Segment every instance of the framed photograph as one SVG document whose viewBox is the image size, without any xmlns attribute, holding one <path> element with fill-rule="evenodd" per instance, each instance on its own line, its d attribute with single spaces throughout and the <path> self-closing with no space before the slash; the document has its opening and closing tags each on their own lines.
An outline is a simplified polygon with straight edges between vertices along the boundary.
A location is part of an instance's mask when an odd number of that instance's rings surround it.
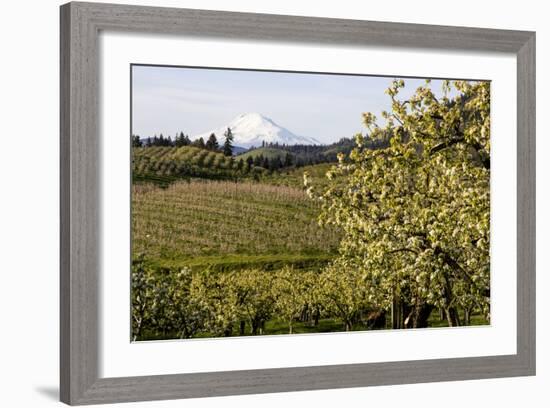
<svg viewBox="0 0 550 408">
<path fill-rule="evenodd" d="M 69 3 L 61 7 L 61 401 L 74 405 L 535 375 L 535 33 L 529 32 L 89 3 Z"/>
</svg>

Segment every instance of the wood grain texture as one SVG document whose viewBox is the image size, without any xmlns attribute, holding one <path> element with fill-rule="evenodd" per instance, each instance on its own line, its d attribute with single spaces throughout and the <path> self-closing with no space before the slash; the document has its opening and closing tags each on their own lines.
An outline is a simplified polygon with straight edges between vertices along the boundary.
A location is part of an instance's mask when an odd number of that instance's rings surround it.
<svg viewBox="0 0 550 408">
<path fill-rule="evenodd" d="M 62 99 L 61 104 L 61 261 L 61 325 L 61 377 L 60 394 L 63 401 L 75 403 L 98 379 L 98 293 L 100 232 L 99 227 L 99 177 L 98 96 L 98 74 L 97 33 L 96 27 L 90 23 L 89 15 L 84 8 L 68 5 L 61 8 L 62 35 L 61 68 Z"/>
<path fill-rule="evenodd" d="M 534 374 L 535 368 L 536 330 L 535 326 L 536 318 L 535 310 L 536 300 L 536 242 L 536 139 L 535 135 L 536 115 L 536 97 L 535 34 L 533 34 L 517 53 L 517 192 L 517 271 L 518 275 L 517 296 L 518 323 L 517 332 L 517 352 L 522 358 L 522 362 L 531 368 Z"/>
<path fill-rule="evenodd" d="M 61 7 L 61 110 L 60 119 L 61 143 L 60 182 L 61 248 L 60 261 L 61 319 L 60 368 L 61 400 L 71 405 L 306 390 L 531 375 L 535 374 L 535 36 L 532 32 L 360 21 L 335 19 L 86 3 L 70 3 Z M 364 364 L 357 364 L 121 378 L 98 378 L 98 351 L 99 247 L 101 232 L 99 226 L 100 162 L 98 124 L 98 34 L 101 30 L 124 31 L 236 39 L 341 45 L 421 48 L 516 53 L 518 63 L 518 165 L 517 224 L 518 230 L 517 351 L 516 355 Z"/>
</svg>

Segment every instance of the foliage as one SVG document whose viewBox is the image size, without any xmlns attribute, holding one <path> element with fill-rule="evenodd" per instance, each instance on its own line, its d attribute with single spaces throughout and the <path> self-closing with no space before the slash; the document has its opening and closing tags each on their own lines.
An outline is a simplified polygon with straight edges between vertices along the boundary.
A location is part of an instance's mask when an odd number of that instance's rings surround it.
<svg viewBox="0 0 550 408">
<path fill-rule="evenodd" d="M 327 173 L 329 181 L 338 177 L 338 181 L 319 191 L 306 180 L 309 194 L 322 203 L 321 223 L 341 228 L 344 235 L 340 245 L 340 263 L 363 273 L 367 298 L 374 304 L 386 310 L 401 305 L 410 312 L 408 316 L 422 326 L 421 316 L 424 308 L 435 307 L 444 308 L 450 326 L 460 325 L 457 308 L 476 308 L 489 317 L 489 185 L 490 169 L 489 152 L 490 106 L 489 83 L 457 81 L 452 84 L 445 82 L 442 98 L 437 98 L 430 88 L 429 81 L 406 100 L 399 100 L 399 90 L 405 86 L 403 80 L 395 80 L 387 92 L 392 100 L 392 111 L 381 113 L 387 123 L 381 127 L 372 113 L 364 113 L 363 119 L 368 131 L 368 140 L 391 140 L 388 147 L 374 150 L 363 147 L 367 138 L 359 133 L 356 138 L 357 147 L 346 157 L 339 155 L 340 162 Z"/>
<path fill-rule="evenodd" d="M 262 166 L 262 163 L 267 157 L 268 165 L 262 167 L 273 169 L 295 167 L 300 167 L 323 163 L 333 163 L 337 161 L 337 154 L 342 152 L 347 154 L 352 150 L 355 144 L 352 139 L 342 138 L 340 141 L 326 145 L 288 145 L 276 143 L 263 143 L 261 147 L 253 148 L 237 156 L 246 160 L 252 158 L 257 166 Z M 368 145 L 371 148 L 376 148 L 379 144 L 374 142 Z M 262 160 L 256 160 L 257 156 L 261 156 Z"/>
<path fill-rule="evenodd" d="M 256 173 L 261 173 L 262 169 L 239 167 L 232 157 L 225 156 L 223 153 L 211 151 L 191 145 L 179 147 L 150 147 L 134 148 L 132 164 L 134 181 L 154 181 L 159 177 L 163 177 L 172 181 L 180 179 L 196 178 L 213 179 L 235 179 L 249 176 Z"/>
<path fill-rule="evenodd" d="M 186 135 L 182 132 L 181 132 L 177 135 L 176 135 L 173 146 L 176 147 L 180 147 L 187 146 L 191 144 L 191 141 L 188 135 Z"/>
<path fill-rule="evenodd" d="M 225 156 L 232 156 L 233 154 L 233 145 L 232 143 L 234 139 L 234 137 L 230 128 L 227 128 L 226 132 L 224 134 L 225 139 L 223 147 L 223 152 Z"/>
<path fill-rule="evenodd" d="M 354 268 L 348 268 L 340 262 L 336 262 L 327 267 L 320 275 L 317 289 L 319 301 L 322 306 L 328 315 L 339 317 L 343 322 L 346 331 L 350 331 L 355 323 L 360 317 L 362 312 L 369 310 L 370 305 L 368 297 L 367 286 L 364 281 L 363 274 Z"/>
<path fill-rule="evenodd" d="M 275 308 L 277 316 L 288 324 L 289 330 L 289 334 L 293 334 L 293 323 L 305 306 L 307 304 L 305 294 L 312 289 L 315 281 L 311 279 L 307 279 L 311 275 L 304 273 L 300 274 L 295 272 L 291 267 L 284 267 L 276 276 L 273 280 L 273 284 L 271 288 L 274 294 L 275 302 Z"/>
<path fill-rule="evenodd" d="M 219 150 L 219 145 L 215 134 L 213 132 L 209 137 L 207 141 L 205 146 L 207 150 L 215 151 Z"/>
<path fill-rule="evenodd" d="M 486 324 L 489 317 L 489 202 L 490 150 L 489 83 L 479 82 L 446 82 L 440 97 L 431 91 L 429 81 L 406 100 L 399 98 L 404 81 L 394 81 L 388 90 L 393 110 L 382 113 L 383 124 L 370 112 L 362 116 L 368 133 L 357 135 L 353 143 L 348 138 L 330 146 L 289 146 L 268 144 L 233 158 L 227 132 L 223 153 L 214 138 L 192 142 L 182 132 L 173 140 L 162 136 L 144 141 L 133 137 L 132 236 L 132 336 L 135 340 L 377 329 L 386 328 L 389 315 L 392 328 L 441 326 L 440 309 L 447 325 Z M 327 164 L 338 155 L 338 165 Z"/>
<path fill-rule="evenodd" d="M 132 147 L 142 147 L 143 144 L 139 136 L 137 135 L 132 135 Z"/>
</svg>

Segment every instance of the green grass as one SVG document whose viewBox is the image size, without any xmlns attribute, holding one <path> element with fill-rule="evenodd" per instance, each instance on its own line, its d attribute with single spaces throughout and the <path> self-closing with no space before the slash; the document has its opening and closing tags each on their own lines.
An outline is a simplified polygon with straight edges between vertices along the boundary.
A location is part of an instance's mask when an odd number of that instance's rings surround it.
<svg viewBox="0 0 550 408">
<path fill-rule="evenodd" d="M 161 259 L 148 262 L 153 266 L 174 269 L 185 267 L 189 267 L 193 270 L 202 270 L 206 269 L 218 271 L 228 271 L 246 269 L 260 268 L 267 271 L 276 270 L 288 265 L 298 269 L 317 269 L 324 266 L 334 258 L 334 254 L 328 253 L 304 254 L 266 254 L 260 255 L 238 254 L 231 254 L 208 256 L 197 256 L 185 258 Z"/>
<path fill-rule="evenodd" d="M 448 323 L 446 319 L 440 320 L 439 312 L 436 310 L 434 310 L 429 317 L 428 322 L 429 327 L 433 328 L 444 327 L 448 327 Z M 470 322 L 469 326 L 477 326 L 488 325 L 489 321 L 484 318 L 481 314 L 475 314 L 470 317 Z M 463 312 L 459 310 L 459 314 L 462 319 Z"/>
<path fill-rule="evenodd" d="M 344 326 L 342 320 L 335 318 L 321 318 L 316 326 L 309 322 L 293 321 L 293 334 L 323 333 L 338 332 L 344 331 Z M 288 323 L 278 319 L 270 319 L 265 324 L 262 335 L 270 335 L 289 334 L 289 328 Z M 430 317 L 429 322 L 429 328 L 448 328 L 447 320 L 440 320 L 438 312 L 434 311 Z M 156 336 L 150 333 L 145 333 L 141 340 L 152 340 L 166 338 L 177 338 L 177 334 L 173 333 L 168 333 L 161 337 Z M 480 326 L 490 324 L 480 315 L 472 315 L 470 326 Z M 368 329 L 363 325 L 358 323 L 353 326 L 352 331 L 364 331 Z M 213 336 L 207 332 L 202 332 L 197 334 L 194 338 L 209 338 Z M 248 322 L 246 325 L 244 336 L 251 336 L 251 330 Z M 385 329 L 391 329 L 391 324 L 388 313 Z M 233 328 L 232 336 L 240 336 L 238 327 Z"/>
<path fill-rule="evenodd" d="M 293 322 L 293 334 L 306 334 L 338 332 L 344 331 L 344 324 L 338 319 L 326 318 L 324 319 L 320 319 L 316 326 L 310 323 L 297 321 Z M 289 334 L 289 327 L 287 323 L 279 319 L 271 319 L 265 323 L 262 335 L 270 335 Z M 143 337 L 140 340 L 172 339 L 177 337 L 177 333 L 167 333 L 162 336 L 156 336 L 150 333 L 144 333 Z M 212 338 L 211 334 L 207 332 L 202 332 L 195 335 L 193 338 Z M 247 323 L 244 336 L 252 336 L 250 327 Z M 235 326 L 233 329 L 232 336 L 241 336 L 239 332 L 239 328 Z M 365 330 L 365 326 L 357 325 L 353 329 L 353 331 Z"/>
</svg>

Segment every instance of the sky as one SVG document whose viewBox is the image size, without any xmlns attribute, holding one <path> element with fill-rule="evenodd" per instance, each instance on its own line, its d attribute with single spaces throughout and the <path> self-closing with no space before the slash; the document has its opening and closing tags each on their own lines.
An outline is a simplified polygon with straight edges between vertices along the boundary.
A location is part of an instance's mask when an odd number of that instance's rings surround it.
<svg viewBox="0 0 550 408">
<path fill-rule="evenodd" d="M 371 112 L 379 117 L 382 110 L 390 111 L 390 98 L 385 93 L 393 78 L 387 77 L 338 75 L 213 69 L 132 65 L 132 133 L 144 138 L 160 134 L 173 136 L 181 130 L 192 137 L 223 126 L 242 113 L 257 112 L 271 119 L 278 125 L 287 129 L 295 134 L 315 138 L 327 144 L 337 141 L 343 137 L 353 137 L 356 133 L 365 131 L 361 118 L 362 112 Z M 419 86 L 424 84 L 424 79 L 405 79 L 406 88 L 401 92 L 405 99 Z M 435 92 L 440 90 L 442 81 L 434 80 L 431 85 Z"/>
</svg>

